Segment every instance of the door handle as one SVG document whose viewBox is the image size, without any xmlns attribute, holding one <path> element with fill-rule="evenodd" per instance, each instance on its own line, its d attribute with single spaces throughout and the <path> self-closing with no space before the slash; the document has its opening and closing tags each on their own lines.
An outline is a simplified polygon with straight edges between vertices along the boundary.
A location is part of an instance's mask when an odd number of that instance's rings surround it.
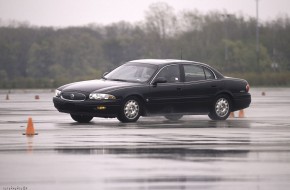
<svg viewBox="0 0 290 190">
<path fill-rule="evenodd" d="M 212 88 L 216 88 L 218 86 L 216 85 L 211 85 Z"/>
<path fill-rule="evenodd" d="M 177 86 L 177 91 L 182 91 L 182 88 L 178 87 Z"/>
</svg>

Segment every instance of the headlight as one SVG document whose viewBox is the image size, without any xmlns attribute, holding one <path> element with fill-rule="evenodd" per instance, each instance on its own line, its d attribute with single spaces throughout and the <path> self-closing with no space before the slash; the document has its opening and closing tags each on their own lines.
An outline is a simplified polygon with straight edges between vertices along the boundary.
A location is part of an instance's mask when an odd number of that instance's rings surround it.
<svg viewBox="0 0 290 190">
<path fill-rule="evenodd" d="M 108 94 L 93 93 L 92 92 L 89 96 L 89 99 L 102 100 L 111 100 L 116 99 L 116 97 L 112 95 Z"/>
<path fill-rule="evenodd" d="M 60 96 L 61 92 L 61 91 L 56 89 L 55 92 L 55 96 L 58 97 Z"/>
</svg>

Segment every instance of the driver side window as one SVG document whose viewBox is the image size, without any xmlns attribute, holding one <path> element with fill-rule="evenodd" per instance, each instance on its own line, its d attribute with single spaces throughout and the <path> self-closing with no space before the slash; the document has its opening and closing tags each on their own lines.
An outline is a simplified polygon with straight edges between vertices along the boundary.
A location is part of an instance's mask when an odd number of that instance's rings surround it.
<svg viewBox="0 0 290 190">
<path fill-rule="evenodd" d="M 179 65 L 169 65 L 171 66 L 167 66 L 162 69 L 159 73 L 156 78 L 162 77 L 166 79 L 167 83 L 173 83 L 180 82 L 180 72 Z"/>
</svg>

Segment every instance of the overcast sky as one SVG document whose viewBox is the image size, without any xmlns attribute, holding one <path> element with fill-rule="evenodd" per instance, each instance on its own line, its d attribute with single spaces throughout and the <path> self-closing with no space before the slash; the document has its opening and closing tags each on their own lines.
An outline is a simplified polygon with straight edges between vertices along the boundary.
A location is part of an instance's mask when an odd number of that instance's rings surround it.
<svg viewBox="0 0 290 190">
<path fill-rule="evenodd" d="M 0 0 L 0 19 L 6 22 L 10 20 L 25 21 L 29 22 L 32 25 L 61 27 L 86 25 L 91 23 L 106 24 L 123 20 L 131 22 L 141 21 L 144 17 L 144 11 L 147 10 L 149 5 L 160 0 Z M 256 0 L 164 0 L 161 2 L 165 2 L 174 8 L 176 12 L 183 10 L 192 10 L 196 9 L 204 13 L 214 10 L 227 11 L 228 13 L 249 16 L 256 16 Z M 277 16 L 290 15 L 290 0 L 259 0 L 259 15 L 262 21 L 276 18 Z"/>
</svg>

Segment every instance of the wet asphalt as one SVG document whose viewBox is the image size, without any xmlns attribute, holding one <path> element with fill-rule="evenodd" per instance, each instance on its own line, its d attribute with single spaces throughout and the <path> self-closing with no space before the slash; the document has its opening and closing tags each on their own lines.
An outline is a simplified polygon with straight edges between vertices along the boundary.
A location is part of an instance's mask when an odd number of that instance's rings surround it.
<svg viewBox="0 0 290 190">
<path fill-rule="evenodd" d="M 235 112 L 235 118 L 231 118 L 225 121 L 212 121 L 206 116 L 185 116 L 178 122 L 171 122 L 162 117 L 140 118 L 137 123 L 123 124 L 116 119 L 110 119 L 94 118 L 90 124 L 79 124 L 74 122 L 69 115 L 57 112 L 53 106 L 52 99 L 53 93 L 48 90 L 24 91 L 12 90 L 9 96 L 9 100 L 5 100 L 7 91 L 0 91 L 0 190 L 16 189 L 21 190 L 56 189 L 122 189 L 127 190 L 162 189 L 166 190 L 177 189 L 253 189 L 258 190 L 271 189 L 290 189 L 290 88 L 251 88 L 252 98 L 252 103 L 250 108 L 244 110 L 245 118 L 238 118 L 239 112 Z M 30 137 L 24 136 L 28 117 L 32 117 L 37 135 Z M 35 101 L 35 95 L 39 95 L 40 99 Z M 267 93 L 262 97 L 262 92 Z"/>
</svg>

